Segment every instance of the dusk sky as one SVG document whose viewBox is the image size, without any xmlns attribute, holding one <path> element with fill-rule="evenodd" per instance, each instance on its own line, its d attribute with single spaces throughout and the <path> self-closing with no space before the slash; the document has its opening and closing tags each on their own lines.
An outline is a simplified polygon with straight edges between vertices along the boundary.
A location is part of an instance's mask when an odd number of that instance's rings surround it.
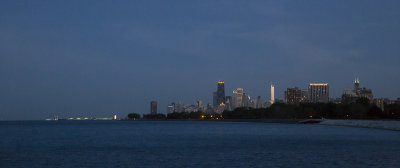
<svg viewBox="0 0 400 168">
<path fill-rule="evenodd" d="M 345 88 L 353 88 L 354 77 L 359 77 L 361 87 L 371 88 L 375 98 L 380 97 L 395 99 L 400 96 L 400 0 L 361 0 L 255 1 L 214 0 L 184 1 L 80 1 L 31 1 L 1 0 L 0 5 L 0 120 L 15 120 L 52 118 L 55 114 L 61 117 L 110 117 L 115 114 L 119 117 L 124 117 L 129 113 L 150 113 L 150 100 L 157 100 L 159 112 L 166 113 L 167 104 L 178 101 L 188 104 L 201 100 L 205 103 L 212 103 L 212 92 L 217 89 L 217 80 L 225 81 L 225 95 L 232 95 L 233 90 L 240 87 L 252 97 L 262 96 L 263 101 L 270 97 L 266 84 L 275 83 L 275 96 L 282 100 L 285 88 L 297 86 L 305 90 L 310 82 L 327 82 L 330 86 L 330 97 L 340 97 Z"/>
</svg>

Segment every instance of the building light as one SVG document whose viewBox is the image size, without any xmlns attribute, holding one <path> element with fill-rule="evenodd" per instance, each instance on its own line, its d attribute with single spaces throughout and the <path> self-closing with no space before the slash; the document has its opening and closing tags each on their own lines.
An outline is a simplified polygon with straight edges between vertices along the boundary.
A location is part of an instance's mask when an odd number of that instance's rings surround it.
<svg viewBox="0 0 400 168">
<path fill-rule="evenodd" d="M 329 84 L 327 83 L 310 83 L 311 86 L 326 86 Z"/>
</svg>

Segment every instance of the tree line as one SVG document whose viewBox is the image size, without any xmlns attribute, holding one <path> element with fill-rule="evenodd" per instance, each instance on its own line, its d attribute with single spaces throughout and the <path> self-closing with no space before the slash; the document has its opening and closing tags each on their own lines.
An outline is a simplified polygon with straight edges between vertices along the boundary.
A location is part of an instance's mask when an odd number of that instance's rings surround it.
<svg viewBox="0 0 400 168">
<path fill-rule="evenodd" d="M 383 110 L 375 105 L 370 103 L 368 99 L 360 98 L 355 103 L 349 104 L 319 103 L 312 103 L 290 104 L 276 103 L 267 108 L 256 109 L 247 107 L 237 108 L 232 111 L 225 111 L 221 114 L 209 114 L 201 112 L 177 112 L 166 114 L 144 114 L 143 119 L 165 120 L 166 119 L 300 119 L 317 118 L 340 119 L 400 119 L 400 104 L 385 104 Z M 140 114 L 132 113 L 128 115 L 128 119 L 141 119 Z"/>
<path fill-rule="evenodd" d="M 318 118 L 341 119 L 400 119 L 400 104 L 384 104 L 384 110 L 382 110 L 374 104 L 369 103 L 368 99 L 360 99 L 355 102 L 357 103 L 349 104 L 319 103 L 304 103 L 295 105 L 291 104 L 276 103 L 267 108 L 258 109 L 248 108 L 238 108 L 232 111 L 224 111 L 222 115 L 224 119 L 297 119 Z"/>
</svg>

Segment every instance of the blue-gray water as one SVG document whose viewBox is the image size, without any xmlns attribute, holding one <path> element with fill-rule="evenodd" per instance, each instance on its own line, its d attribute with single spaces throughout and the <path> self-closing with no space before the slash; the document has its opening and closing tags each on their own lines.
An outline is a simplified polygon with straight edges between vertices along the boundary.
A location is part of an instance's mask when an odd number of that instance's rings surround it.
<svg viewBox="0 0 400 168">
<path fill-rule="evenodd" d="M 400 167 L 400 132 L 362 128 L 314 125 L 224 122 L 141 122 L 105 121 L 1 121 L 0 126 L 0 167 L 386 167 Z"/>
</svg>

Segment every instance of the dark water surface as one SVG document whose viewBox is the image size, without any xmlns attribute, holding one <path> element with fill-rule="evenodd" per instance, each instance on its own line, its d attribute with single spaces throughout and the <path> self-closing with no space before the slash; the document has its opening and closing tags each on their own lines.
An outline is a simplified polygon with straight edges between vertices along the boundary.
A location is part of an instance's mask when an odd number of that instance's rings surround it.
<svg viewBox="0 0 400 168">
<path fill-rule="evenodd" d="M 332 126 L 258 123 L 223 122 L 151 122 L 139 121 L 135 122 L 121 121 L 0 121 L 0 167 L 396 167 L 400 167 L 400 132 L 374 129 Z"/>
</svg>

